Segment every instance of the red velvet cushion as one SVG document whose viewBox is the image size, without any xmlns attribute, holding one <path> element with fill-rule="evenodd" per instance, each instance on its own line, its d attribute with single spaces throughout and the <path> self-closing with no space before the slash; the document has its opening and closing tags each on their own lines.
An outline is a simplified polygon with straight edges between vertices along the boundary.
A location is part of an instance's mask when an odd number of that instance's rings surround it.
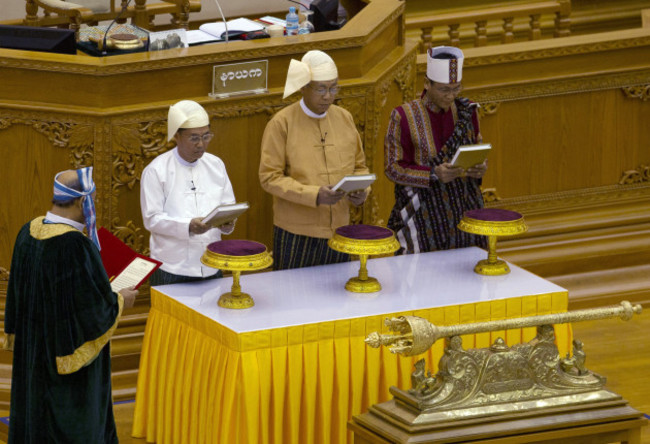
<svg viewBox="0 0 650 444">
<path fill-rule="evenodd" d="M 364 240 L 381 239 L 392 237 L 393 233 L 390 229 L 378 226 L 361 224 L 356 224 L 354 225 L 348 225 L 340 227 L 336 230 L 336 234 L 347 238 Z"/>
<path fill-rule="evenodd" d="M 477 220 L 493 222 L 501 222 L 512 221 L 517 220 L 522 218 L 521 214 L 517 212 L 508 210 L 492 208 L 483 208 L 481 209 L 469 210 L 464 213 L 464 216 L 470 218 Z"/>
<path fill-rule="evenodd" d="M 220 241 L 214 242 L 208 245 L 208 250 L 214 253 L 223 255 L 234 256 L 248 256 L 262 253 L 266 250 L 266 246 L 258 242 L 246 240 L 222 240 Z"/>
</svg>

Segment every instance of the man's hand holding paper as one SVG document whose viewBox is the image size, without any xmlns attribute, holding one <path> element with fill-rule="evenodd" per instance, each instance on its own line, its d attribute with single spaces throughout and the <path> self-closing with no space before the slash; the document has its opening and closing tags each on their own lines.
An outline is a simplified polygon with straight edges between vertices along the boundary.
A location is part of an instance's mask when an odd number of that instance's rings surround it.
<svg viewBox="0 0 650 444">
<path fill-rule="evenodd" d="M 345 192 L 341 191 L 336 191 L 332 189 L 332 186 L 320 186 L 317 197 L 317 205 L 334 205 L 345 196 Z"/>
<path fill-rule="evenodd" d="M 135 300 L 136 297 L 138 293 L 138 289 L 137 291 L 134 286 L 129 287 L 121 289 L 119 292 L 122 296 L 124 300 L 124 308 L 129 308 L 133 307 Z"/>
<path fill-rule="evenodd" d="M 202 223 L 203 217 L 196 217 L 198 218 L 193 218 L 190 222 L 189 226 L 189 230 L 191 234 L 202 234 L 213 228 L 211 225 L 203 223 L 203 221 Z"/>
</svg>

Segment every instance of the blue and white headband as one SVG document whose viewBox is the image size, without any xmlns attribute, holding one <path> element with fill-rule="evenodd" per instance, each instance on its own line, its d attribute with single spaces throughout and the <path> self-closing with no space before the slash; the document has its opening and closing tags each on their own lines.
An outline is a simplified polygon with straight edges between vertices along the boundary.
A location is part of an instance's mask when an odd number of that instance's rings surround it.
<svg viewBox="0 0 650 444">
<path fill-rule="evenodd" d="M 94 201 L 92 195 L 96 188 L 92 176 L 93 167 L 86 167 L 77 170 L 79 181 L 83 191 L 79 191 L 69 188 L 58 181 L 58 177 L 63 173 L 61 172 L 56 175 L 54 181 L 54 194 L 53 198 L 55 202 L 66 203 L 78 198 L 87 196 L 83 203 L 83 213 L 85 220 L 86 227 L 89 237 L 97 247 L 101 250 L 96 227 L 96 215 Z"/>
</svg>

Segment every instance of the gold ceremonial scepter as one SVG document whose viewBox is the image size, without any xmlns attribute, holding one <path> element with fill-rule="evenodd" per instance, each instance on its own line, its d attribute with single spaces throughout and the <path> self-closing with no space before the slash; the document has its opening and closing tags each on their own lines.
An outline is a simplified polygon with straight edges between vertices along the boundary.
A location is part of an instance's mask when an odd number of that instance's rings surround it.
<svg viewBox="0 0 650 444">
<path fill-rule="evenodd" d="M 562 358 L 555 344 L 554 324 L 619 317 L 625 321 L 642 312 L 642 307 L 623 300 L 620 305 L 552 314 L 449 326 L 437 326 L 422 318 L 411 316 L 386 319 L 385 324 L 396 334 L 383 335 L 373 331 L 365 340 L 372 347 L 388 346 L 391 352 L 411 356 L 423 353 L 441 338 L 447 338 L 443 355 L 440 360 L 438 373 L 434 375 L 425 371 L 424 358 L 417 362 L 411 377 L 412 388 L 406 391 L 392 386 L 393 401 L 373 407 L 377 412 L 387 408 L 393 416 L 400 412 L 405 423 L 436 424 L 461 419 L 494 417 L 502 415 L 541 414 L 549 409 L 573 409 L 599 406 L 620 401 L 620 397 L 604 388 L 605 378 L 585 368 L 586 355 L 579 340 L 573 340 L 573 355 Z M 537 326 L 537 336 L 529 342 L 509 346 L 499 337 L 490 347 L 464 350 L 462 346 L 461 335 L 521 328 Z M 416 418 L 407 419 L 416 411 Z"/>
<path fill-rule="evenodd" d="M 388 346 L 391 352 L 409 356 L 421 354 L 433 345 L 438 339 L 463 335 L 511 329 L 602 319 L 617 317 L 627 321 L 631 319 L 634 314 L 639 314 L 643 311 L 641 305 L 633 305 L 627 301 L 622 301 L 619 305 L 599 308 L 579 310 L 568 312 L 474 323 L 446 326 L 437 326 L 422 318 L 414 316 L 404 316 L 385 320 L 385 325 L 392 331 L 399 332 L 400 334 L 383 335 L 376 332 L 370 333 L 364 341 L 373 348 Z"/>
</svg>

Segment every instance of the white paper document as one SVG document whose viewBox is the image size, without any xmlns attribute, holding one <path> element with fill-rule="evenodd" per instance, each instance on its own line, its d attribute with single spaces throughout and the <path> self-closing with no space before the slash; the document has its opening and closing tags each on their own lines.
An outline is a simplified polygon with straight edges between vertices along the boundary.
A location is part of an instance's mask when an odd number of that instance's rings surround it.
<svg viewBox="0 0 650 444">
<path fill-rule="evenodd" d="M 221 38 L 200 30 L 201 29 L 191 30 L 186 32 L 188 45 L 191 46 L 203 43 L 216 42 L 221 41 Z"/>
<path fill-rule="evenodd" d="M 155 268 L 157 264 L 139 257 L 136 257 L 116 278 L 111 281 L 111 287 L 114 292 L 118 292 L 122 289 L 134 286 L 138 284 Z"/>
<path fill-rule="evenodd" d="M 226 204 L 218 206 L 209 213 L 201 222 L 205 224 L 209 224 L 213 226 L 220 226 L 233 221 L 240 215 L 249 209 L 249 205 L 248 202 L 239 202 L 241 203 Z"/>
<path fill-rule="evenodd" d="M 376 179 L 376 174 L 365 174 L 363 175 L 350 175 L 346 176 L 337 183 L 332 189 L 333 191 L 342 190 L 340 191 L 351 192 L 361 190 L 363 190 L 371 185 Z"/>
<path fill-rule="evenodd" d="M 260 23 L 244 18 L 238 18 L 227 22 L 228 31 L 241 31 L 245 32 L 256 31 L 264 29 L 264 26 Z M 220 39 L 222 35 L 226 30 L 226 27 L 223 21 L 200 24 L 199 30 L 212 35 Z"/>
</svg>

